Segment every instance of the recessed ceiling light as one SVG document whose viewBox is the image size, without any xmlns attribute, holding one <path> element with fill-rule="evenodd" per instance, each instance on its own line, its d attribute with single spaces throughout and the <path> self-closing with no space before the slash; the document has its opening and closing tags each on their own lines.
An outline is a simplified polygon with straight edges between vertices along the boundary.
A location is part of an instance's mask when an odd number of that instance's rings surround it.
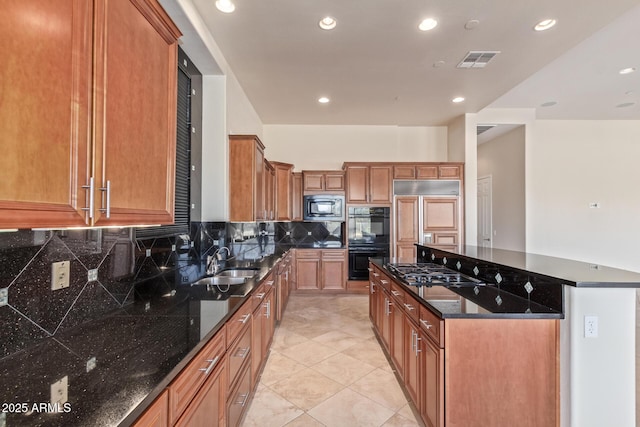
<svg viewBox="0 0 640 427">
<path fill-rule="evenodd" d="M 232 2 L 231 0 L 216 0 L 215 4 L 216 8 L 222 12 L 227 13 L 231 13 L 235 10 L 235 6 Z"/>
<path fill-rule="evenodd" d="M 636 68 L 634 67 L 627 67 L 629 68 L 620 69 L 619 74 L 625 75 L 623 74 L 628 74 L 632 73 L 636 71 Z"/>
<path fill-rule="evenodd" d="M 439 60 L 433 63 L 433 65 L 434 68 L 439 68 L 444 66 L 445 65 L 445 61 L 441 60 Z"/>
<path fill-rule="evenodd" d="M 554 19 L 546 19 L 539 22 L 534 26 L 534 30 L 539 31 L 544 31 L 549 29 L 556 25 L 557 21 Z"/>
<path fill-rule="evenodd" d="M 319 23 L 320 28 L 324 29 L 325 30 L 331 30 L 335 28 L 337 24 L 336 20 L 333 18 L 329 16 L 327 16 L 320 20 Z"/>
<path fill-rule="evenodd" d="M 432 18 L 426 18 L 419 24 L 418 28 L 422 31 L 428 31 L 434 29 L 437 25 L 438 24 L 437 20 L 436 20 Z"/>
<path fill-rule="evenodd" d="M 476 19 L 471 19 L 465 23 L 464 27 L 466 30 L 470 30 L 474 29 L 479 26 L 480 21 Z"/>
<path fill-rule="evenodd" d="M 630 107 L 636 104 L 634 103 L 636 102 L 627 102 L 625 103 L 624 103 L 616 105 L 617 108 L 623 108 Z"/>
<path fill-rule="evenodd" d="M 460 103 L 464 101 L 466 99 L 463 97 L 456 97 L 452 99 L 452 102 L 455 103 Z"/>
<path fill-rule="evenodd" d="M 549 101 L 541 104 L 541 107 L 550 107 L 555 105 L 558 103 L 555 101 Z"/>
<path fill-rule="evenodd" d="M 322 104 L 326 104 L 330 102 L 330 99 L 327 97 L 320 97 L 318 100 L 318 102 Z"/>
</svg>

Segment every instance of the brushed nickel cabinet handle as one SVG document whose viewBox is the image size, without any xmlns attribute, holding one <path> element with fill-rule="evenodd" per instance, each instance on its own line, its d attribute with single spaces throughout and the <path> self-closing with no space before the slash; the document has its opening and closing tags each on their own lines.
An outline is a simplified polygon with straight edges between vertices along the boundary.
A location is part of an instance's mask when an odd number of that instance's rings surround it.
<svg viewBox="0 0 640 427">
<path fill-rule="evenodd" d="M 203 371 L 206 377 L 206 374 L 207 376 L 216 364 L 220 357 L 218 356 L 217 356 L 213 359 L 208 359 L 205 361 L 209 362 L 209 366 L 206 368 L 200 368 L 199 371 Z"/>
</svg>

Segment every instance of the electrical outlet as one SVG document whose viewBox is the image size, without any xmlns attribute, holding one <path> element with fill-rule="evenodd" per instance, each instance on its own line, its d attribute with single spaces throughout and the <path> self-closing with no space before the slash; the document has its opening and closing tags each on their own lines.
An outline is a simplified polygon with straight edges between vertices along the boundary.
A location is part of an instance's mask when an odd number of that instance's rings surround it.
<svg viewBox="0 0 640 427">
<path fill-rule="evenodd" d="M 89 372 L 95 368 L 97 364 L 97 361 L 95 357 L 92 357 L 87 361 L 86 366 L 86 372 Z"/>
<path fill-rule="evenodd" d="M 0 307 L 8 305 L 8 288 L 1 288 L 0 291 Z"/>
<path fill-rule="evenodd" d="M 594 338 L 598 337 L 598 316 L 584 316 L 584 333 L 585 337 L 590 338 Z"/>
<path fill-rule="evenodd" d="M 99 280 L 98 279 L 98 269 L 91 269 L 89 270 L 88 271 L 88 281 L 90 282 Z"/>
<path fill-rule="evenodd" d="M 68 401 L 68 376 L 66 376 L 61 379 L 55 383 L 51 384 L 51 404 L 57 404 L 62 405 Z"/>
<path fill-rule="evenodd" d="M 51 278 L 51 290 L 57 290 L 69 287 L 70 265 L 70 261 L 62 261 L 58 262 L 52 263 Z"/>
</svg>

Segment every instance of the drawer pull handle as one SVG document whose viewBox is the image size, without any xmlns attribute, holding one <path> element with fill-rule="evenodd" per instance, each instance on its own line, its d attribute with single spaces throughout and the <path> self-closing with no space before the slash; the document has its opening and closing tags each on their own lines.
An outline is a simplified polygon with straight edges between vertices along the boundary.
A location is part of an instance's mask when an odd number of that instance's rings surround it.
<svg viewBox="0 0 640 427">
<path fill-rule="evenodd" d="M 261 299 L 263 299 L 265 295 L 265 293 L 258 293 L 256 296 L 256 298 Z"/>
<path fill-rule="evenodd" d="M 209 362 L 209 366 L 206 368 L 200 368 L 199 371 L 203 371 L 206 377 L 206 375 L 208 375 L 213 368 L 217 363 L 220 357 L 218 356 L 217 356 L 213 359 L 207 359 L 207 362 Z"/>
<path fill-rule="evenodd" d="M 244 393 L 246 394 L 239 395 L 239 399 L 234 403 L 241 406 L 244 407 L 246 403 L 249 396 L 249 393 Z"/>
<path fill-rule="evenodd" d="M 371 268 L 367 268 L 368 271 L 371 272 L 374 270 Z"/>
<path fill-rule="evenodd" d="M 274 280 L 269 280 L 271 281 L 268 281 L 267 280 L 266 285 L 271 286 L 273 286 L 274 282 Z"/>
<path fill-rule="evenodd" d="M 420 321 L 426 328 L 427 329 L 431 329 L 433 326 L 430 322 L 426 320 L 420 319 Z"/>
<path fill-rule="evenodd" d="M 373 275 L 373 276 L 377 278 L 378 276 L 379 278 L 380 274 L 374 272 Z"/>
<path fill-rule="evenodd" d="M 249 352 L 250 351 L 250 347 L 249 347 L 242 349 L 243 348 L 239 348 L 236 352 L 234 356 L 235 357 L 243 358 L 244 359 Z"/>
<path fill-rule="evenodd" d="M 404 302 L 404 306 L 408 309 L 407 310 L 411 311 L 415 309 L 414 308 L 412 305 L 405 303 Z"/>
<path fill-rule="evenodd" d="M 401 296 L 401 293 L 397 291 L 393 290 L 391 293 L 395 296 L 397 297 Z"/>
<path fill-rule="evenodd" d="M 389 283 L 389 281 L 384 279 L 380 281 L 382 282 L 380 283 L 387 284 Z"/>
<path fill-rule="evenodd" d="M 241 318 L 243 319 L 239 319 L 239 323 L 240 322 L 244 324 L 248 321 L 251 316 L 251 314 L 246 314 Z"/>
</svg>

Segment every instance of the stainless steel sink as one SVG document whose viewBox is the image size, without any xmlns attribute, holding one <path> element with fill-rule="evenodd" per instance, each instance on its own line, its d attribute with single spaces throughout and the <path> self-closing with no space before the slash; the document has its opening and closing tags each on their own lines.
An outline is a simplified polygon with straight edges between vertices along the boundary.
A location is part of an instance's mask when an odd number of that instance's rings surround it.
<svg viewBox="0 0 640 427">
<path fill-rule="evenodd" d="M 195 282 L 190 286 L 201 285 L 240 285 L 245 283 L 248 277 L 240 277 L 218 276 L 211 276 L 209 277 L 205 277 Z"/>
<path fill-rule="evenodd" d="M 227 269 L 222 271 L 221 271 L 214 276 L 216 277 L 220 277 L 241 278 L 250 278 L 255 276 L 258 272 L 258 270 L 252 269 Z"/>
</svg>

